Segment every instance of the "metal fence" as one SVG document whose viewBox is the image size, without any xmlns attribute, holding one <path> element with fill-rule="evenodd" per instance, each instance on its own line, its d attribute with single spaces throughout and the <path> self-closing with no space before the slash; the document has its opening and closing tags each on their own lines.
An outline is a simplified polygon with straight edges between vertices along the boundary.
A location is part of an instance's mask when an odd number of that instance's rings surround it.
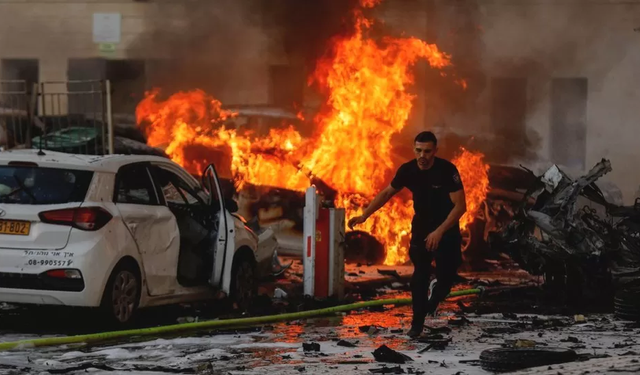
<svg viewBox="0 0 640 375">
<path fill-rule="evenodd" d="M 34 113 L 35 101 L 35 96 L 30 95 L 26 81 L 12 80 L 0 81 L 0 149 L 8 149 L 18 147 L 30 147 L 32 118 Z"/>
<path fill-rule="evenodd" d="M 24 81 L 1 81 L 0 90 L 0 145 L 3 149 L 18 148 L 39 148 L 71 153 L 99 155 L 113 153 L 113 132 L 110 93 L 110 81 L 70 81 L 42 82 L 34 84 L 30 91 Z"/>
</svg>

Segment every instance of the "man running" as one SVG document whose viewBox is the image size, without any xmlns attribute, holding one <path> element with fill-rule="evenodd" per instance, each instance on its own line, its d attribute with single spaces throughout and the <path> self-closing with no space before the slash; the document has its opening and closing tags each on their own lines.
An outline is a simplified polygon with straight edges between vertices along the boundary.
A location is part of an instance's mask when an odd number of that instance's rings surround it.
<svg viewBox="0 0 640 375">
<path fill-rule="evenodd" d="M 459 220 L 466 211 L 465 194 L 460 175 L 455 165 L 448 161 L 435 156 L 437 152 L 437 139 L 432 132 L 425 131 L 418 134 L 414 141 L 414 150 L 416 158 L 400 166 L 390 185 L 379 193 L 364 211 L 363 215 L 352 218 L 348 224 L 351 229 L 356 225 L 364 223 L 370 216 L 382 207 L 403 188 L 408 188 L 412 192 L 415 212 L 412 222 L 409 256 L 414 265 L 414 271 L 411 282 L 413 310 L 412 326 L 408 334 L 412 339 L 422 334 L 426 316 L 434 314 L 440 302 L 444 300 L 449 293 L 457 276 L 457 270 L 462 261 L 461 252 L 461 239 Z M 433 258 L 436 262 L 436 282 L 429 297 L 430 267 Z"/>
</svg>

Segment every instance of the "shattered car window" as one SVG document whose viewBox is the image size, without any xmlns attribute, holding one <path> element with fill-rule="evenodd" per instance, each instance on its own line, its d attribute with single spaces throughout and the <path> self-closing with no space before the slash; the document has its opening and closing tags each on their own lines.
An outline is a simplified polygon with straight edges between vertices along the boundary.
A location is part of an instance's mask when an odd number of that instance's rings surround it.
<svg viewBox="0 0 640 375">
<path fill-rule="evenodd" d="M 153 188 L 151 180 L 145 167 L 143 166 L 133 166 L 121 169 L 118 173 L 116 192 L 116 203 L 141 204 L 150 205 L 154 205 L 158 204 L 158 200 Z"/>
<path fill-rule="evenodd" d="M 84 201 L 87 192 L 93 176 L 93 171 L 88 171 L 33 167 L 0 166 L 0 202 L 4 203 L 40 205 L 59 204 Z"/>
<path fill-rule="evenodd" d="M 177 188 L 169 181 L 168 181 L 166 185 L 162 186 L 161 187 L 164 196 L 166 201 L 169 203 L 181 204 L 185 204 L 185 200 L 183 198 L 180 194 Z"/>
</svg>

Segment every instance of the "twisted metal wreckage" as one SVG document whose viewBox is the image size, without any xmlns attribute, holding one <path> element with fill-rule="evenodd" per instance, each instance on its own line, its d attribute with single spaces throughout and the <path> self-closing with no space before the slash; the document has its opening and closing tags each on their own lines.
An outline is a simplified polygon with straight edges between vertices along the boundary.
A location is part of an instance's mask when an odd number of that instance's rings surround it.
<svg viewBox="0 0 640 375">
<path fill-rule="evenodd" d="M 618 206 L 607 201 L 595 181 L 612 170 L 610 161 L 603 159 L 585 175 L 573 180 L 555 164 L 542 175 L 537 177 L 534 184 L 528 190 L 517 208 L 512 221 L 491 238 L 491 242 L 514 259 L 520 266 L 533 275 L 544 275 L 546 286 L 565 292 L 568 299 L 581 299 L 591 293 L 601 296 L 612 295 L 612 289 L 617 290 L 616 309 L 622 304 L 631 315 L 640 317 L 640 299 L 630 296 L 640 296 L 640 198 L 636 199 L 634 206 Z M 587 201 L 581 209 L 577 206 L 586 199 Z M 624 301 L 620 300 L 622 293 Z"/>
</svg>

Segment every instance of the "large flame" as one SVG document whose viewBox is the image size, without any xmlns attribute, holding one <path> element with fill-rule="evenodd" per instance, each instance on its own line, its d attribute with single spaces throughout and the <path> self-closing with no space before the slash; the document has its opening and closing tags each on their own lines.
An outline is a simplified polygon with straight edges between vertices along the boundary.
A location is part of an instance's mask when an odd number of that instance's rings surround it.
<svg viewBox="0 0 640 375">
<path fill-rule="evenodd" d="M 482 153 L 469 151 L 461 147 L 461 151 L 452 161 L 456 166 L 458 170 L 465 189 L 467 211 L 460 220 L 460 228 L 465 231 L 473 221 L 481 208 L 489 189 L 489 180 L 488 176 L 489 166 L 483 162 L 484 156 Z"/>
<path fill-rule="evenodd" d="M 425 60 L 434 68 L 444 68 L 450 64 L 449 57 L 438 50 L 436 46 L 414 38 L 386 38 L 378 42 L 368 36 L 372 21 L 357 10 L 355 34 L 334 40 L 332 57 L 319 62 L 312 79 L 329 92 L 326 109 L 314 119 L 317 129 L 314 137 L 304 140 L 294 128 L 272 129 L 267 137 L 259 137 L 224 126 L 224 121 L 235 114 L 221 109 L 220 102 L 199 91 L 175 94 L 165 100 L 159 100 L 157 91 L 150 93 L 138 106 L 136 112 L 138 123 L 144 125 L 151 146 L 163 146 L 170 157 L 193 173 L 200 173 L 206 161 L 186 157 L 189 147 L 229 148 L 231 171 L 237 188 L 242 189 L 245 184 L 274 186 L 300 191 L 308 187 L 310 176 L 316 176 L 339 192 L 335 203 L 347 210 L 347 219 L 357 215 L 388 182 L 393 170 L 391 137 L 405 127 L 415 97 L 406 91 L 413 83 L 411 68 L 419 59 Z M 361 227 L 386 245 L 387 253 L 385 264 L 398 264 L 407 261 L 406 244 L 413 212 L 411 201 L 395 198 Z M 486 169 L 465 151 L 457 160 L 467 191 L 469 209 L 477 207 L 486 194 L 486 184 L 477 182 L 486 179 Z M 380 0 L 360 0 L 364 8 L 375 6 Z M 466 224 L 474 218 L 472 213 L 465 216 Z"/>
</svg>

